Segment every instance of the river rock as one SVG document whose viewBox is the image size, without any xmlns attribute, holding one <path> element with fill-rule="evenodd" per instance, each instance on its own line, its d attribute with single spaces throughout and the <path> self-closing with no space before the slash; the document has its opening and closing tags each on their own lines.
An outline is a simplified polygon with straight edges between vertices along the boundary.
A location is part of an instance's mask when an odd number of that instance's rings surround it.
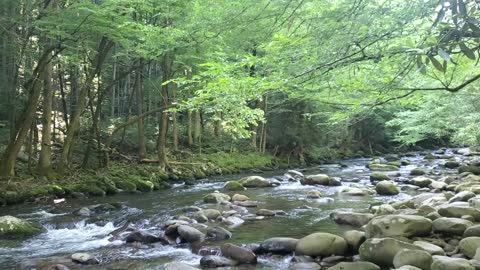
<svg viewBox="0 0 480 270">
<path fill-rule="evenodd" d="M 466 255 L 470 259 L 474 257 L 477 249 L 478 248 L 480 247 L 480 237 L 466 237 L 461 240 L 458 245 L 460 252 Z"/>
<path fill-rule="evenodd" d="M 47 269 L 48 270 L 70 270 L 70 268 L 62 264 L 56 264 L 52 266 Z"/>
<path fill-rule="evenodd" d="M 247 207 L 251 208 L 259 206 L 257 205 L 259 204 L 255 201 L 248 200 L 246 201 L 239 201 L 235 202 L 236 205 L 244 207 Z"/>
<path fill-rule="evenodd" d="M 235 228 L 239 226 L 245 222 L 243 219 L 235 216 L 231 216 L 224 219 L 223 222 L 225 224 L 230 228 Z"/>
<path fill-rule="evenodd" d="M 417 246 L 418 246 L 432 255 L 445 255 L 445 251 L 440 247 L 431 243 L 423 241 L 414 241 L 413 244 Z"/>
<path fill-rule="evenodd" d="M 297 244 L 295 253 L 299 255 L 317 256 L 321 256 L 323 257 L 333 255 L 342 255 L 346 252 L 347 248 L 347 244 L 345 240 L 341 237 L 332 234 L 326 233 L 313 233 L 299 240 Z"/>
<path fill-rule="evenodd" d="M 419 176 L 427 174 L 427 173 L 426 169 L 419 168 L 415 168 L 411 170 L 410 175 L 415 176 Z"/>
<path fill-rule="evenodd" d="M 135 231 L 131 233 L 125 238 L 126 243 L 130 243 L 137 242 L 147 244 L 159 242 L 163 240 L 161 237 L 158 237 L 148 233 L 141 231 Z"/>
<path fill-rule="evenodd" d="M 466 165 L 468 166 L 460 166 L 458 169 L 458 171 L 459 173 L 470 172 L 476 175 L 480 175 L 480 166 Z"/>
<path fill-rule="evenodd" d="M 205 236 L 202 232 L 197 229 L 190 226 L 184 225 L 180 225 L 177 229 L 179 235 L 186 241 L 190 243 L 194 243 L 203 242 L 205 238 Z"/>
<path fill-rule="evenodd" d="M 181 262 L 170 262 L 172 263 L 168 263 L 164 266 L 164 270 L 199 270 L 199 269 L 192 266 L 188 264 Z"/>
<path fill-rule="evenodd" d="M 300 179 L 304 178 L 304 174 L 296 170 L 288 170 L 287 174 L 291 175 L 292 177 L 296 179 Z"/>
<path fill-rule="evenodd" d="M 430 178 L 422 176 L 417 176 L 419 177 L 415 177 L 409 180 L 408 183 L 419 187 L 422 188 L 428 187 L 434 180 Z"/>
<path fill-rule="evenodd" d="M 391 180 L 391 178 L 387 175 L 383 173 L 377 172 L 372 172 L 370 175 L 370 181 L 374 182 L 375 181 Z"/>
<path fill-rule="evenodd" d="M 432 181 L 429 186 L 431 188 L 438 190 L 445 190 L 447 188 L 448 184 L 444 182 L 440 181 Z"/>
<path fill-rule="evenodd" d="M 257 262 L 257 257 L 251 250 L 229 243 L 227 243 L 223 245 L 222 244 L 221 251 L 223 255 L 236 261 L 241 264 L 256 264 Z"/>
<path fill-rule="evenodd" d="M 282 237 L 273 237 L 275 238 L 270 238 L 264 241 L 260 244 L 260 248 L 263 252 L 267 253 L 280 254 L 289 254 L 294 252 L 296 248 L 296 246 L 299 240 L 294 238 Z"/>
<path fill-rule="evenodd" d="M 464 232 L 463 237 L 468 237 L 475 236 L 480 237 L 480 225 L 475 225 L 468 227 Z"/>
<path fill-rule="evenodd" d="M 387 267 L 393 265 L 393 259 L 397 252 L 403 249 L 417 250 L 421 250 L 421 248 L 417 246 L 396 239 L 390 238 L 372 238 L 367 240 L 359 247 L 359 253 L 360 259 L 364 261 L 368 261 L 378 265 Z"/>
<path fill-rule="evenodd" d="M 4 239 L 17 238 L 26 237 L 34 235 L 42 231 L 36 226 L 32 223 L 22 219 L 7 215 L 8 216 L 0 216 L 0 239 Z"/>
<path fill-rule="evenodd" d="M 221 227 L 215 226 L 216 227 L 212 227 L 208 228 L 206 235 L 209 239 L 211 239 L 215 241 L 222 241 L 231 238 L 232 234 L 231 232 Z"/>
<path fill-rule="evenodd" d="M 273 187 L 274 185 L 272 182 L 260 176 L 248 176 L 250 177 L 246 177 L 242 178 L 239 182 L 245 187 L 250 188 L 252 188 Z"/>
<path fill-rule="evenodd" d="M 320 185 L 329 186 L 330 180 L 331 179 L 328 175 L 324 174 L 318 174 L 316 175 L 310 175 L 306 176 L 302 181 L 301 179 L 301 184 L 306 185 Z"/>
<path fill-rule="evenodd" d="M 227 202 L 231 199 L 229 195 L 217 192 L 214 192 L 207 195 L 203 198 L 203 201 L 207 203 L 216 203 Z"/>
<path fill-rule="evenodd" d="M 301 263 L 296 263 L 291 266 L 291 269 L 294 270 L 319 270 L 321 269 L 320 265 L 314 262 L 299 262 Z"/>
<path fill-rule="evenodd" d="M 276 212 L 271 210 L 265 209 L 259 209 L 256 213 L 257 216 L 262 216 L 271 217 L 276 215 Z"/>
<path fill-rule="evenodd" d="M 457 202 L 461 201 L 466 202 L 470 199 L 476 196 L 476 194 L 470 191 L 462 191 L 456 194 L 456 195 L 449 199 L 449 203 Z"/>
<path fill-rule="evenodd" d="M 195 215 L 198 214 L 204 215 L 206 217 L 210 220 L 214 220 L 221 216 L 221 212 L 219 210 L 213 209 L 206 209 L 199 211 L 193 214 L 194 218 L 195 218 Z"/>
<path fill-rule="evenodd" d="M 328 268 L 327 270 L 380 270 L 380 267 L 370 262 L 367 262 L 360 261 L 356 262 L 341 262 L 337 264 L 334 266 Z"/>
<path fill-rule="evenodd" d="M 232 196 L 232 200 L 233 202 L 238 201 L 242 202 L 245 201 L 250 200 L 250 198 L 244 195 L 239 194 L 235 194 Z"/>
<path fill-rule="evenodd" d="M 368 166 L 369 169 L 373 171 L 397 171 L 399 168 L 397 166 L 386 164 L 370 163 Z"/>
<path fill-rule="evenodd" d="M 452 169 L 460 167 L 460 163 L 457 161 L 446 161 L 444 165 L 447 169 L 448 168 Z"/>
<path fill-rule="evenodd" d="M 315 198 L 313 199 L 321 198 L 322 196 L 321 192 L 317 190 L 310 190 L 309 192 L 308 190 L 307 197 L 308 198 Z"/>
<path fill-rule="evenodd" d="M 363 213 L 340 212 L 334 212 L 330 214 L 330 216 L 337 224 L 345 224 L 360 227 L 368 223 L 374 216 L 373 214 Z"/>
<path fill-rule="evenodd" d="M 71 257 L 72 261 L 77 263 L 89 265 L 99 264 L 99 260 L 93 255 L 88 253 L 75 253 L 71 255 Z"/>
<path fill-rule="evenodd" d="M 453 258 L 445 256 L 441 256 L 435 255 L 437 256 L 433 256 L 433 262 L 431 266 L 431 270 L 475 270 L 475 268 L 470 261 L 467 260 L 462 258 Z"/>
<path fill-rule="evenodd" d="M 374 218 L 367 224 L 365 232 L 367 238 L 374 238 L 396 236 L 410 237 L 419 236 L 424 236 L 430 234 L 432 227 L 432 221 L 424 217 L 412 215 L 388 215 L 384 216 L 381 216 Z"/>
<path fill-rule="evenodd" d="M 349 230 L 351 231 L 346 231 L 343 236 L 343 237 L 346 241 L 350 250 L 354 252 L 356 254 L 361 244 L 366 240 L 365 233 L 361 231 L 353 230 Z"/>
<path fill-rule="evenodd" d="M 420 250 L 414 250 L 402 249 L 394 256 L 393 263 L 395 268 L 399 268 L 403 266 L 409 265 L 417 267 L 421 269 L 430 269 L 432 262 L 432 255 L 426 251 Z"/>
<path fill-rule="evenodd" d="M 224 257 L 211 255 L 208 255 L 201 258 L 200 262 L 200 266 L 203 268 L 210 268 L 229 267 L 239 264 L 235 261 Z"/>
<path fill-rule="evenodd" d="M 237 181 L 227 181 L 223 188 L 226 191 L 243 191 L 247 189 L 242 185 L 242 184 Z"/>
<path fill-rule="evenodd" d="M 341 190 L 341 194 L 343 195 L 356 196 L 366 196 L 375 194 L 376 193 L 372 190 L 365 188 L 346 187 L 345 187 Z"/>
<path fill-rule="evenodd" d="M 433 232 L 438 233 L 440 233 L 446 235 L 463 235 L 464 232 L 468 227 L 473 226 L 473 223 L 470 221 L 458 218 L 449 218 L 443 217 L 441 218 L 435 219 L 432 224 Z"/>
<path fill-rule="evenodd" d="M 397 195 L 399 192 L 397 186 L 393 183 L 389 181 L 379 181 L 381 182 L 377 183 L 375 188 L 376 192 L 380 195 Z"/>
<path fill-rule="evenodd" d="M 472 216 L 476 221 L 480 220 L 480 210 L 476 209 L 472 207 L 468 206 L 468 203 L 460 202 L 454 202 L 456 203 L 452 203 L 440 206 L 438 209 L 438 213 L 442 216 L 447 217 L 451 217 L 460 218 L 463 216 L 468 215 Z"/>
</svg>

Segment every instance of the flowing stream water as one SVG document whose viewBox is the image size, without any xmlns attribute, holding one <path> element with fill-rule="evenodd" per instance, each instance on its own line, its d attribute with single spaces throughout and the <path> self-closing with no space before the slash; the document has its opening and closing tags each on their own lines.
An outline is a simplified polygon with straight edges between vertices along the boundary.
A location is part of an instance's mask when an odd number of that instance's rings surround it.
<svg viewBox="0 0 480 270">
<path fill-rule="evenodd" d="M 120 240 L 111 241 L 111 232 L 129 221 L 133 227 L 157 234 L 161 233 L 162 224 L 176 215 L 182 214 L 182 208 L 194 205 L 201 207 L 206 207 L 202 200 L 203 196 L 216 190 L 221 191 L 225 181 L 240 178 L 246 175 L 233 175 L 201 180 L 195 186 L 176 185 L 171 189 L 136 195 L 121 194 L 113 196 L 91 198 L 79 200 L 67 199 L 67 202 L 56 205 L 31 205 L 25 204 L 0 208 L 0 215 L 11 215 L 39 223 L 45 228 L 43 233 L 23 241 L 17 240 L 0 241 L 0 269 L 33 269 L 30 265 L 45 266 L 60 262 L 73 253 L 78 252 L 89 252 L 101 259 L 101 265 L 81 267 L 81 269 L 161 269 L 165 263 L 172 261 L 181 261 L 198 266 L 201 256 L 192 253 L 187 245 L 163 245 L 159 244 L 144 246 L 127 244 Z M 342 187 L 304 186 L 297 182 L 282 181 L 280 187 L 249 189 L 241 193 L 258 202 L 258 209 L 284 210 L 286 214 L 260 220 L 248 220 L 240 226 L 229 230 L 234 234 L 227 242 L 240 244 L 257 243 L 271 237 L 289 237 L 300 238 L 314 232 L 327 232 L 340 235 L 353 227 L 335 224 L 328 216 L 334 211 L 368 212 L 370 203 L 377 200 L 385 201 L 407 199 L 416 191 L 403 192 L 395 196 L 348 196 L 340 194 L 339 190 L 346 186 L 359 185 L 374 188 L 369 179 L 370 171 L 365 166 L 372 159 L 351 159 L 335 164 L 315 166 L 302 170 L 305 175 L 321 173 L 342 178 Z M 457 171 L 440 167 L 441 159 L 427 160 L 420 155 L 402 158 L 410 160 L 411 165 L 401 166 L 399 180 L 406 179 L 413 168 L 422 167 L 433 169 L 439 174 L 449 174 Z M 76 216 L 71 213 L 80 207 L 104 203 L 119 203 L 127 206 L 119 210 L 89 217 Z M 290 257 L 259 257 L 259 265 L 236 269 L 288 269 Z M 320 190 L 323 196 L 334 199 L 309 199 L 306 195 L 309 190 Z M 284 171 L 273 171 L 258 174 L 266 178 L 284 175 Z M 206 246 L 219 246 L 223 242 L 205 242 Z M 446 154 L 456 157 L 451 150 L 447 150 Z M 222 207 L 208 204 L 209 208 Z M 235 192 L 226 192 L 231 195 Z"/>
</svg>

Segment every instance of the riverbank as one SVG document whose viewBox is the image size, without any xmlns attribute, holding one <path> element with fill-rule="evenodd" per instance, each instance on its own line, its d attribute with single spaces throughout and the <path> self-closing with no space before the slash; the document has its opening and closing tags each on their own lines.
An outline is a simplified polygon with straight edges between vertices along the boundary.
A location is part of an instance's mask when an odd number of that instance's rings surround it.
<svg viewBox="0 0 480 270">
<path fill-rule="evenodd" d="M 94 170 L 74 170 L 60 179 L 52 182 L 25 173 L 4 183 L 0 186 L 0 206 L 10 205 L 28 202 L 39 202 L 62 198 L 84 198 L 94 196 L 108 196 L 120 193 L 139 194 L 151 191 L 170 188 L 174 183 L 184 182 L 188 185 L 194 184 L 196 180 L 217 175 L 227 175 L 249 171 L 266 171 L 281 167 L 285 168 L 296 164 L 287 164 L 284 160 L 276 158 L 269 154 L 249 153 L 220 153 L 193 155 L 179 161 L 171 161 L 169 171 L 162 170 L 154 163 L 144 163 L 120 161 L 112 161 L 111 167 Z"/>
</svg>

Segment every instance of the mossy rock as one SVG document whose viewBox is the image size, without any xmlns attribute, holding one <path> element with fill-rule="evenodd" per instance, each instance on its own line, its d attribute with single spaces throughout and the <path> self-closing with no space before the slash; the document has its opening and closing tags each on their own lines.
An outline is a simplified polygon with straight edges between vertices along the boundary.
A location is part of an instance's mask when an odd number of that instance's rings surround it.
<svg viewBox="0 0 480 270">
<path fill-rule="evenodd" d="M 194 177 L 197 179 L 202 179 L 207 177 L 207 175 L 201 170 L 196 170 L 194 173 Z"/>
<path fill-rule="evenodd" d="M 165 181 L 161 181 L 158 183 L 158 187 L 160 190 L 164 189 L 168 189 L 172 187 L 173 186 L 169 183 Z"/>
<path fill-rule="evenodd" d="M 242 185 L 242 184 L 237 181 L 228 181 L 223 188 L 226 191 L 243 191 L 247 189 Z"/>
<path fill-rule="evenodd" d="M 53 195 L 53 189 L 49 186 L 41 186 L 33 188 L 29 191 L 29 197 L 36 198 L 50 196 L 52 193 Z"/>
<path fill-rule="evenodd" d="M 105 190 L 104 190 L 96 185 L 96 182 L 87 182 L 82 185 L 80 185 L 76 191 L 77 191 L 81 192 L 90 196 L 105 196 L 106 194 Z"/>
<path fill-rule="evenodd" d="M 408 160 L 401 160 L 400 163 L 401 161 L 401 165 L 406 166 L 411 164 L 412 163 Z"/>
<path fill-rule="evenodd" d="M 149 192 L 153 191 L 154 187 L 154 185 L 151 181 L 147 180 L 144 180 L 138 177 L 137 177 L 133 179 L 133 183 L 136 185 L 137 189 L 138 190 L 142 192 Z"/>
<path fill-rule="evenodd" d="M 459 173 L 470 172 L 476 175 L 480 175 L 480 166 L 462 166 L 458 168 Z"/>
<path fill-rule="evenodd" d="M 410 175 L 414 176 L 418 176 L 427 174 L 427 173 L 426 169 L 420 168 L 415 168 L 411 170 Z"/>
<path fill-rule="evenodd" d="M 367 167 L 371 170 L 376 171 L 397 171 L 399 167 L 391 165 L 387 164 L 369 163 Z"/>
<path fill-rule="evenodd" d="M 163 170 L 159 170 L 156 174 L 156 175 L 159 180 L 167 180 L 169 179 L 169 175 L 164 171 Z M 162 181 L 158 181 L 160 182 Z"/>
<path fill-rule="evenodd" d="M 99 180 L 101 188 L 105 191 L 107 195 L 112 195 L 118 193 L 118 189 L 115 184 L 115 182 L 111 179 L 105 176 Z"/>
<path fill-rule="evenodd" d="M 52 193 L 56 196 L 63 197 L 66 193 L 66 191 L 61 186 L 57 185 L 51 185 L 50 188 L 51 186 Z"/>
<path fill-rule="evenodd" d="M 40 232 L 40 228 L 27 221 L 11 216 L 2 216 L 0 219 L 0 239 L 16 239 L 20 237 L 26 237 L 34 235 Z"/>
<path fill-rule="evenodd" d="M 119 180 L 115 181 L 116 186 L 120 189 L 124 191 L 131 192 L 135 192 L 137 190 L 137 186 L 133 183 L 128 181 L 122 180 Z"/>
<path fill-rule="evenodd" d="M 6 203 L 8 205 L 16 204 L 24 202 L 26 199 L 24 195 L 16 191 L 5 191 L 0 193 L 0 196 Z"/>
<path fill-rule="evenodd" d="M 378 172 L 374 172 L 370 174 L 370 180 L 373 181 L 377 181 L 390 180 L 391 178 L 387 175 L 383 173 Z"/>
</svg>

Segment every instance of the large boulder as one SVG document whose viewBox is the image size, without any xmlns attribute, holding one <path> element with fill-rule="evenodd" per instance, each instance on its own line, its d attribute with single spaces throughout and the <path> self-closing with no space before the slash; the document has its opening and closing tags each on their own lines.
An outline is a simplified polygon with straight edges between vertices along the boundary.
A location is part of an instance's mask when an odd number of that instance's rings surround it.
<svg viewBox="0 0 480 270">
<path fill-rule="evenodd" d="M 480 246 L 480 237 L 467 237 L 465 238 L 464 238 L 460 241 L 458 246 L 461 253 L 465 254 L 468 258 L 473 258 L 475 255 L 477 248 L 479 248 Z"/>
<path fill-rule="evenodd" d="M 380 270 L 380 267 L 370 262 L 364 262 L 361 261 L 357 262 L 341 262 L 327 269 L 328 270 Z"/>
<path fill-rule="evenodd" d="M 229 195 L 217 192 L 214 192 L 204 196 L 203 201 L 206 203 L 216 203 L 227 202 L 231 199 Z"/>
<path fill-rule="evenodd" d="M 223 188 L 226 191 L 243 191 L 247 189 L 242 185 L 242 184 L 237 181 L 227 181 Z"/>
<path fill-rule="evenodd" d="M 380 195 L 395 195 L 399 194 L 399 192 L 397 186 L 393 183 L 389 181 L 379 181 L 381 182 L 377 183 L 375 188 L 376 192 Z"/>
<path fill-rule="evenodd" d="M 38 227 L 28 221 L 11 216 L 0 216 L 0 239 L 8 239 L 13 238 L 26 237 L 34 235 L 42 231 Z"/>
<path fill-rule="evenodd" d="M 475 268 L 470 261 L 467 260 L 462 258 L 453 258 L 445 256 L 440 256 L 436 255 L 438 256 L 433 256 L 433 262 L 431 266 L 431 270 L 475 270 Z"/>
<path fill-rule="evenodd" d="M 221 227 L 217 226 L 213 227 L 211 227 L 207 229 L 207 234 L 206 232 L 207 238 L 208 238 L 215 241 L 222 241 L 231 238 L 232 234 L 231 232 Z"/>
<path fill-rule="evenodd" d="M 248 188 L 255 188 L 270 187 L 274 186 L 274 183 L 260 176 L 248 176 L 250 177 L 245 177 L 240 180 L 239 183 Z"/>
<path fill-rule="evenodd" d="M 475 236 L 480 237 L 480 225 L 474 225 L 469 227 L 464 231 L 463 236 L 464 237 L 468 237 Z"/>
<path fill-rule="evenodd" d="M 342 237 L 335 235 L 327 233 L 313 233 L 299 240 L 296 247 L 295 253 L 298 255 L 306 255 L 315 257 L 317 256 L 321 256 L 323 257 L 333 255 L 343 255 L 347 250 L 347 243 Z"/>
<path fill-rule="evenodd" d="M 467 228 L 473 226 L 472 222 L 464 219 L 458 218 L 450 218 L 443 217 L 435 219 L 432 223 L 432 226 L 433 232 L 442 234 L 447 235 L 463 235 L 463 234 Z"/>
<path fill-rule="evenodd" d="M 393 265 L 393 261 L 394 257 L 400 250 L 404 249 L 417 250 L 421 250 L 421 248 L 417 246 L 396 239 L 390 238 L 372 238 L 367 240 L 359 247 L 359 253 L 360 259 L 364 261 L 368 261 L 376 264 L 382 266 L 388 267 Z"/>
<path fill-rule="evenodd" d="M 360 227 L 368 223 L 374 216 L 373 214 L 365 213 L 361 213 L 341 212 L 334 212 L 330 214 L 330 216 L 337 224 L 344 224 L 351 225 L 356 227 Z"/>
<path fill-rule="evenodd" d="M 417 267 L 421 269 L 430 269 L 432 262 L 432 255 L 426 251 L 418 250 L 414 250 L 402 249 L 394 256 L 393 263 L 395 268 L 399 268 L 403 266 L 409 265 Z"/>
<path fill-rule="evenodd" d="M 309 175 L 302 179 L 301 182 L 304 185 L 322 185 L 329 186 L 331 178 L 328 175 L 324 174 L 319 174 L 315 175 Z"/>
<path fill-rule="evenodd" d="M 205 237 L 205 236 L 202 232 L 197 229 L 190 226 L 184 225 L 180 225 L 177 229 L 178 233 L 181 237 L 181 238 L 190 243 L 199 243 L 204 241 Z"/>
<path fill-rule="evenodd" d="M 424 236 L 430 234 L 432 227 L 432 221 L 424 217 L 413 215 L 387 215 L 385 216 L 381 216 L 374 218 L 367 224 L 365 232 L 367 238 L 375 238 L 395 236 L 411 237 L 418 236 Z"/>
<path fill-rule="evenodd" d="M 225 243 L 227 244 L 222 245 L 221 250 L 222 254 L 226 257 L 230 258 L 236 261 L 241 264 L 253 264 L 257 263 L 257 256 L 249 249 L 238 246 L 230 243 Z"/>
<path fill-rule="evenodd" d="M 270 238 L 262 242 L 260 245 L 261 250 L 266 253 L 281 254 L 289 254 L 294 252 L 296 248 L 297 244 L 299 240 L 294 238 L 280 237 L 273 237 L 275 238 Z"/>
</svg>

